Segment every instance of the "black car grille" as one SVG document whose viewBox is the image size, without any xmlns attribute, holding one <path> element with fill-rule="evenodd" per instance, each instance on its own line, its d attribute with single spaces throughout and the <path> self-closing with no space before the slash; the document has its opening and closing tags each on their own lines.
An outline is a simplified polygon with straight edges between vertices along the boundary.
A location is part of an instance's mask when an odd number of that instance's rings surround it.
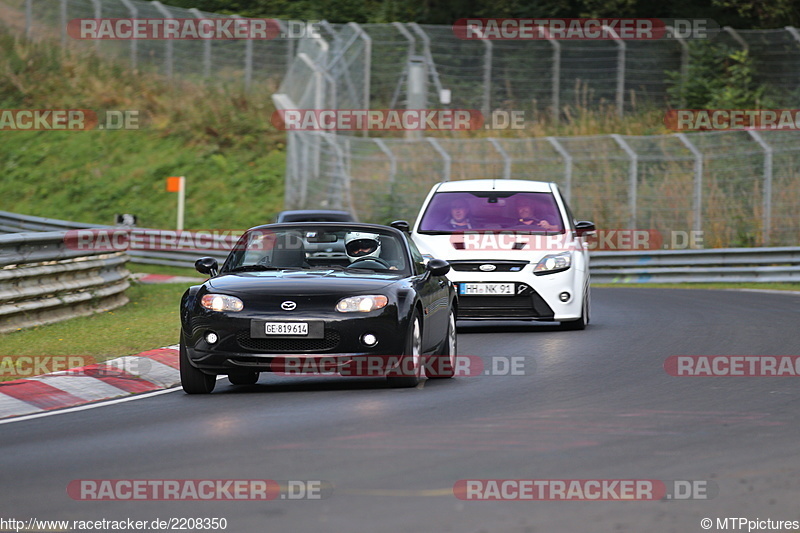
<svg viewBox="0 0 800 533">
<path fill-rule="evenodd" d="M 237 341 L 240 347 L 245 350 L 260 353 L 292 353 L 315 352 L 324 352 L 334 350 L 338 345 L 340 341 L 340 336 L 337 331 L 325 329 L 324 339 L 284 338 L 251 338 L 249 330 L 242 330 L 237 333 Z"/>
<path fill-rule="evenodd" d="M 526 261 L 495 261 L 490 260 L 486 261 L 450 261 L 451 268 L 455 271 L 464 272 L 485 272 L 480 269 L 481 265 L 490 264 L 496 268 L 490 272 L 519 272 L 530 262 Z"/>
</svg>

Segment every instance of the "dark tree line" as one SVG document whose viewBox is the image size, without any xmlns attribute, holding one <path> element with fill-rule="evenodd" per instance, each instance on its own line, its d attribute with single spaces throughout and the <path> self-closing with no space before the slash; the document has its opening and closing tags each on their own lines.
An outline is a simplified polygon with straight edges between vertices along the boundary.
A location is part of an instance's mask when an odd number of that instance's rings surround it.
<svg viewBox="0 0 800 533">
<path fill-rule="evenodd" d="M 459 18 L 474 17 L 559 17 L 564 18 L 603 17 L 686 18 L 711 18 L 721 26 L 727 25 L 739 29 L 765 29 L 800 25 L 800 2 L 796 0 L 671 0 L 667 2 L 655 2 L 651 0 L 171 0 L 165 3 L 187 8 L 195 7 L 203 11 L 231 14 L 236 13 L 244 16 L 310 20 L 327 20 L 334 23 L 356 22 L 360 23 L 413 22 L 424 24 L 450 24 Z"/>
</svg>

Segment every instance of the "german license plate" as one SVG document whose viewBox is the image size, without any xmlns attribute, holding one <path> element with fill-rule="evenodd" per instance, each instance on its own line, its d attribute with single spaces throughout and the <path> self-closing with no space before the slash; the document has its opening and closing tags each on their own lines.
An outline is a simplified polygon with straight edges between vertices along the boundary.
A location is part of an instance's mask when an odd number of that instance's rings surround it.
<svg viewBox="0 0 800 533">
<path fill-rule="evenodd" d="M 515 294 L 514 289 L 514 283 L 459 283 L 459 295 L 473 295 L 512 296 Z"/>
<path fill-rule="evenodd" d="M 307 323 L 301 322 L 265 322 L 265 331 L 266 335 L 308 335 L 309 332 Z"/>
</svg>

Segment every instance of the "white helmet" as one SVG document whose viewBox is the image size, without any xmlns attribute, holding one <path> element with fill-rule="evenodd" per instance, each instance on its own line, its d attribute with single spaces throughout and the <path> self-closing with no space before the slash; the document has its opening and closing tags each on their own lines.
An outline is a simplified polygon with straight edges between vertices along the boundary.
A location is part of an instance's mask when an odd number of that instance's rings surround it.
<svg viewBox="0 0 800 533">
<path fill-rule="evenodd" d="M 356 232 L 348 232 L 345 236 L 345 249 L 350 262 L 365 258 L 375 258 L 379 257 L 381 247 L 379 235 L 374 233 Z"/>
</svg>

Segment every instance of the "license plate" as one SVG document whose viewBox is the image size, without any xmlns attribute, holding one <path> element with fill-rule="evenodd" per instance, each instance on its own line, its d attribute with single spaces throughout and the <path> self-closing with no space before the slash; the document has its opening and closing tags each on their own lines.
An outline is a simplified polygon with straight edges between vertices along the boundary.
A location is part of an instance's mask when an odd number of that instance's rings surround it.
<svg viewBox="0 0 800 533">
<path fill-rule="evenodd" d="M 305 336 L 308 335 L 308 324 L 303 322 L 267 322 L 265 325 L 265 333 L 268 335 L 301 335 Z"/>
<path fill-rule="evenodd" d="M 459 283 L 459 295 L 475 295 L 512 296 L 515 294 L 514 289 L 514 283 Z"/>
</svg>

